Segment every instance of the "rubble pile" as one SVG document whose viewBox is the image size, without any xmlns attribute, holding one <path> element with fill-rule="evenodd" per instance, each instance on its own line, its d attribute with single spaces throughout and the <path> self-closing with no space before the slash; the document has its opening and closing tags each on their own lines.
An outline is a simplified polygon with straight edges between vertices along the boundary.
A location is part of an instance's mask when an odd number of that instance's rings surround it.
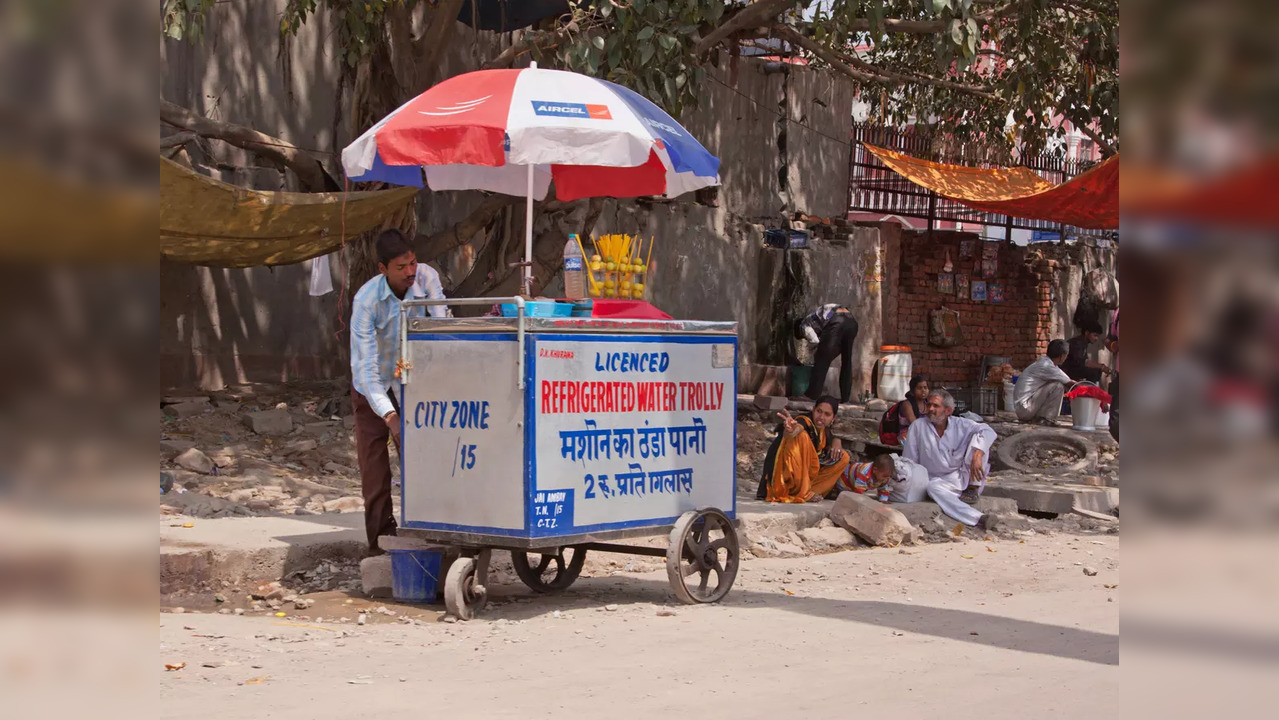
<svg viewBox="0 0 1279 720">
<path fill-rule="evenodd" d="M 172 480 L 172 488 L 162 496 L 161 513 L 203 518 L 273 514 L 306 515 L 363 511 L 349 396 L 329 383 L 308 386 L 296 383 L 274 389 L 257 387 L 228 390 L 204 396 L 161 398 L 160 452 L 161 470 Z"/>
</svg>

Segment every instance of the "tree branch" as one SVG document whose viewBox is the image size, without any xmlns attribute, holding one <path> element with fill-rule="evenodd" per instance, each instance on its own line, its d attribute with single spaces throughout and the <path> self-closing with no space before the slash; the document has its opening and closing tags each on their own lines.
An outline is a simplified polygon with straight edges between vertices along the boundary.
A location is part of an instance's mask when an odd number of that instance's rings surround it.
<svg viewBox="0 0 1279 720">
<path fill-rule="evenodd" d="M 428 26 L 419 38 L 413 42 L 414 56 L 422 58 L 421 65 L 426 68 L 424 87 L 410 87 L 410 94 L 415 95 L 434 83 L 441 64 L 440 60 L 454 32 L 463 0 L 439 0 L 432 12 Z"/>
<path fill-rule="evenodd" d="M 184 130 L 161 138 L 159 142 L 159 148 L 164 149 L 183 145 L 188 142 L 197 138 L 197 134 L 191 131 Z"/>
<path fill-rule="evenodd" d="M 789 7 L 795 5 L 795 0 L 759 0 L 742 9 L 699 41 L 694 48 L 694 56 L 700 56 L 706 54 L 722 41 L 737 31 L 752 27 L 771 24 L 775 16 Z"/>
<path fill-rule="evenodd" d="M 579 30 L 577 23 L 569 23 L 558 27 L 552 31 L 525 30 L 520 35 L 519 39 L 501 53 L 483 64 L 480 69 L 496 69 L 510 67 L 519 56 L 530 51 L 535 47 L 543 47 L 557 44 Z"/>
<path fill-rule="evenodd" d="M 919 84 L 945 88 L 969 94 L 989 100 L 999 100 L 998 96 L 987 89 L 912 73 L 903 73 L 885 69 L 828 48 L 785 25 L 776 25 L 773 29 L 776 36 L 807 50 L 837 70 L 862 82 L 878 82 L 892 85 Z"/>
<path fill-rule="evenodd" d="M 415 95 L 414 90 L 418 87 L 416 49 L 412 36 L 412 11 L 406 4 L 396 3 L 389 6 L 386 11 L 388 47 L 394 77 L 397 84 L 410 96 Z"/>
<path fill-rule="evenodd" d="M 276 160 L 294 172 L 304 190 L 311 192 L 336 191 L 341 189 L 325 170 L 318 160 L 290 143 L 238 124 L 215 120 L 199 115 L 188 109 L 160 98 L 160 117 L 163 122 L 175 127 L 192 132 L 203 137 L 218 139 L 256 154 Z"/>
<path fill-rule="evenodd" d="M 1114 145 L 1106 140 L 1088 124 L 1082 123 L 1077 120 L 1074 112 L 1068 109 L 1063 105 L 1059 105 L 1058 108 L 1063 115 L 1075 127 L 1099 147 L 1104 157 L 1108 158 L 1113 155 L 1117 154 L 1118 150 Z"/>
<path fill-rule="evenodd" d="M 524 202 L 522 198 L 497 194 L 486 197 L 467 217 L 448 228 L 418 241 L 418 257 L 420 262 L 431 262 L 450 251 L 466 244 L 478 232 L 485 228 L 504 207 Z"/>
</svg>

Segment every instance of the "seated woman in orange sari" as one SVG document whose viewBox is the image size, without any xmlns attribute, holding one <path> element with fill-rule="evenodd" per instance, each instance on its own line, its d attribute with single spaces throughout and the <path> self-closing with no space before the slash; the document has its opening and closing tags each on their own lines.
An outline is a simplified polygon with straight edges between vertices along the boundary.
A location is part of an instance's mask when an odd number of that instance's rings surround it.
<svg viewBox="0 0 1279 720">
<path fill-rule="evenodd" d="M 850 455 L 843 450 L 839 439 L 831 436 L 828 429 L 836 416 L 838 401 L 830 396 L 817 400 L 810 415 L 793 418 L 785 410 L 778 414 L 782 421 L 781 432 L 766 458 L 762 483 L 766 499 L 771 502 L 790 503 L 819 502 L 833 489 L 850 461 Z"/>
</svg>

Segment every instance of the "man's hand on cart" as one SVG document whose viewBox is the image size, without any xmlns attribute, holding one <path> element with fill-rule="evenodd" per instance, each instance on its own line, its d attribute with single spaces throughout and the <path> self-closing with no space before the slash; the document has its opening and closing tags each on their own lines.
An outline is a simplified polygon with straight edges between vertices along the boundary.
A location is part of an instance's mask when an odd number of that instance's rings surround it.
<svg viewBox="0 0 1279 720">
<path fill-rule="evenodd" d="M 784 425 L 784 432 L 789 437 L 794 437 L 802 430 L 797 421 L 793 418 L 787 410 L 781 410 L 778 414 Z"/>
<path fill-rule="evenodd" d="M 383 418 L 388 427 L 397 448 L 399 448 L 401 440 L 400 435 L 400 418 L 397 412 L 392 411 Z"/>
</svg>

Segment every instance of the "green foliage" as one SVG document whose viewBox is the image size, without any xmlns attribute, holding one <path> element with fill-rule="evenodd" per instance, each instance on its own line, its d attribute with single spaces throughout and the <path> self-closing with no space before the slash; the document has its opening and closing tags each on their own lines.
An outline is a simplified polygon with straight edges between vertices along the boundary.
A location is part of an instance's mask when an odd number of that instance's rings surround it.
<svg viewBox="0 0 1279 720">
<path fill-rule="evenodd" d="M 386 12 L 392 5 L 401 5 L 412 8 L 417 0 L 288 0 L 281 19 L 280 32 L 282 37 L 295 35 L 321 5 L 335 17 L 340 41 L 337 48 L 339 58 L 347 67 L 354 68 L 362 58 L 366 57 L 377 43 L 382 42 L 385 34 Z"/>
<path fill-rule="evenodd" d="M 534 49 L 540 66 L 561 68 L 597 77 L 626 86 L 645 96 L 677 118 L 685 109 L 697 106 L 699 89 L 705 77 L 705 70 L 693 52 L 699 38 L 719 24 L 726 8 L 722 0 L 597 0 L 590 8 L 574 3 L 571 22 L 580 30 L 556 45 Z"/>
<path fill-rule="evenodd" d="M 861 96 L 872 104 L 873 116 L 891 124 L 913 123 L 940 127 L 957 140 L 1002 138 L 1010 146 L 1014 136 L 1024 152 L 1039 152 L 1050 145 L 1050 139 L 1063 133 L 1062 115 L 1076 124 L 1093 123 L 1102 139 L 1118 145 L 1118 0 L 1020 0 L 992 1 L 956 0 L 834 0 L 827 11 L 813 18 L 814 37 L 830 48 L 860 58 L 886 75 L 926 76 L 963 86 L 971 91 L 925 83 L 871 82 Z M 938 23 L 939 32 L 884 32 L 880 15 L 897 20 Z M 870 32 L 858 30 L 870 19 Z M 883 92 L 865 92 L 879 85 Z"/>
<path fill-rule="evenodd" d="M 163 0 L 161 8 L 162 12 L 162 31 L 165 36 L 177 40 L 187 39 L 193 41 L 202 39 L 205 18 L 217 0 Z"/>
<path fill-rule="evenodd" d="M 869 77 L 859 96 L 872 105 L 872 116 L 893 124 L 910 123 L 936 126 L 957 140 L 1016 139 L 1026 152 L 1038 152 L 1062 132 L 1061 115 L 1078 124 L 1094 124 L 1103 140 L 1118 144 L 1118 0 L 833 0 L 821 3 L 798 0 L 785 12 L 760 24 L 785 22 L 828 49 L 843 55 L 860 75 Z M 555 32 L 539 31 L 531 52 L 539 64 L 583 73 L 631 87 L 676 116 L 698 104 L 709 58 L 694 55 L 698 42 L 727 19 L 725 0 L 596 0 L 588 5 L 573 3 L 569 17 L 560 19 Z M 280 22 L 281 36 L 293 35 L 320 10 L 329 12 L 336 25 L 341 60 L 352 68 L 388 37 L 387 9 L 400 4 L 410 9 L 418 0 L 287 0 Z M 216 0 L 163 0 L 164 31 L 170 38 L 200 40 L 204 19 Z M 743 3 L 732 1 L 731 10 L 739 11 Z"/>
</svg>

